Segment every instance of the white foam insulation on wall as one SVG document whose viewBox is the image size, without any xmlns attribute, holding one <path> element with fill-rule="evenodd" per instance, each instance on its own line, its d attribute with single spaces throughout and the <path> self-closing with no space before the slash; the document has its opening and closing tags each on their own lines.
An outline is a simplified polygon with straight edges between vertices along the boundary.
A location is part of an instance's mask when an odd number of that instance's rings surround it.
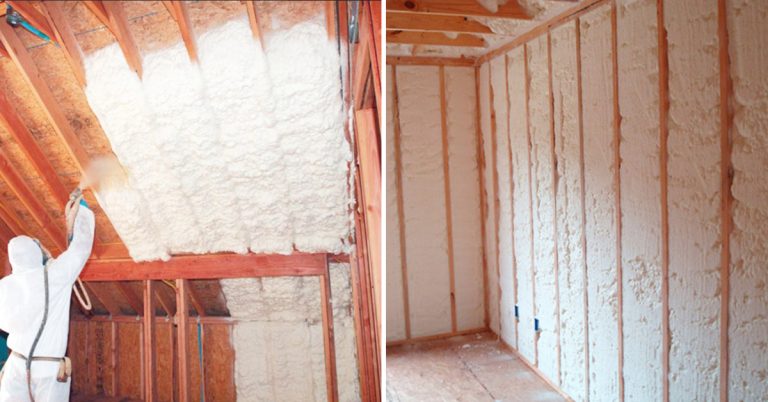
<svg viewBox="0 0 768 402">
<path fill-rule="evenodd" d="M 555 145 L 558 172 L 557 193 L 557 235 L 560 302 L 561 388 L 577 401 L 586 400 L 586 378 L 585 367 L 586 357 L 584 296 L 584 256 L 582 243 L 583 229 L 582 219 L 581 148 L 579 130 L 576 36 L 576 22 L 574 21 L 552 30 L 551 35 L 552 63 L 552 87 L 554 103 Z"/>
<path fill-rule="evenodd" d="M 531 147 L 531 159 L 533 200 L 534 272 L 536 291 L 535 303 L 536 317 L 539 321 L 539 331 L 537 336 L 538 358 L 538 366 L 549 378 L 558 379 L 558 326 L 557 319 L 558 313 L 555 268 L 555 232 L 554 223 L 555 215 L 552 147 L 550 101 L 547 36 L 543 35 L 527 43 L 530 87 L 529 99 Z"/>
<path fill-rule="evenodd" d="M 233 318 L 237 320 L 234 330 L 233 341 L 235 348 L 235 374 L 238 401 L 327 401 L 320 285 L 318 277 L 278 277 L 273 278 L 235 279 L 222 280 L 222 286 L 227 298 L 227 304 Z M 339 401 L 359 401 L 359 388 L 354 319 L 353 314 L 349 264 L 330 264 Z"/>
<path fill-rule="evenodd" d="M 327 39 L 323 16 L 265 36 L 266 52 L 253 37 L 246 17 L 236 19 L 198 36 L 199 64 L 192 64 L 182 43 L 144 56 L 142 81 L 128 67 L 117 43 L 86 56 L 87 97 L 129 178 L 127 186 L 100 191 L 99 200 L 135 260 L 168 259 L 172 253 L 254 252 L 291 253 L 295 247 L 298 251 L 346 252 L 349 248 L 345 241 L 350 231 L 348 208 L 347 163 L 352 155 L 344 136 L 345 116 L 340 98 L 339 59 L 336 43 Z"/>
<path fill-rule="evenodd" d="M 729 397 L 731 401 L 768 400 L 768 306 L 768 224 L 768 205 L 765 200 L 768 191 L 768 91 L 768 2 L 758 1 L 730 0 L 727 5 L 727 20 L 733 91 L 732 103 L 734 110 L 732 131 L 733 139 L 732 161 L 734 173 L 732 189 L 734 200 L 732 211 L 733 223 L 731 238 L 730 294 L 729 307 L 730 322 L 729 329 Z"/>
<path fill-rule="evenodd" d="M 396 182 L 395 162 L 394 111 L 392 104 L 394 98 L 393 79 L 393 68 L 388 65 L 386 70 L 387 78 L 387 100 L 386 117 L 387 121 L 386 150 L 386 167 L 387 171 L 386 178 L 386 256 L 387 260 L 386 291 L 386 314 L 387 332 L 386 336 L 388 341 L 406 339 L 402 267 L 401 262 L 400 236 L 398 200 L 398 192 Z"/>
<path fill-rule="evenodd" d="M 490 62 L 496 129 L 496 164 L 495 168 L 498 173 L 499 226 L 498 233 L 498 242 L 499 256 L 497 286 L 500 292 L 499 306 L 497 312 L 500 321 L 497 325 L 501 328 L 499 333 L 506 343 L 514 346 L 516 337 L 514 312 L 515 294 L 513 276 L 513 258 L 511 196 L 509 154 L 507 84 L 506 62 L 504 57 L 498 57 Z"/>
<path fill-rule="evenodd" d="M 402 195 L 404 204 L 405 236 L 407 243 L 407 274 L 408 278 L 410 318 L 412 336 L 416 337 L 451 332 L 451 310 L 447 236 L 441 130 L 440 88 L 438 67 L 424 66 L 398 66 L 397 73 L 398 108 L 401 132 L 402 170 Z"/>
<path fill-rule="evenodd" d="M 531 362 L 535 360 L 534 344 L 532 264 L 532 246 L 529 181 L 528 126 L 526 107 L 526 77 L 524 56 L 522 48 L 516 48 L 509 53 L 509 67 L 510 133 L 511 149 L 512 153 L 513 189 L 514 224 L 513 229 L 515 249 L 515 262 L 517 274 L 517 285 L 519 319 L 518 328 L 518 342 L 517 347 L 523 356 Z"/>
<path fill-rule="evenodd" d="M 618 394 L 618 318 L 615 201 L 614 180 L 615 168 L 612 107 L 611 31 L 610 6 L 601 6 L 580 18 L 581 28 L 582 93 L 584 145 L 585 191 L 587 259 L 588 268 L 589 366 L 590 401 L 615 401 Z"/>
<path fill-rule="evenodd" d="M 479 72 L 480 120 L 480 126 L 482 135 L 483 171 L 485 202 L 485 246 L 487 277 L 487 284 L 486 295 L 488 302 L 489 326 L 492 331 L 499 333 L 498 318 L 498 304 L 497 256 L 494 200 L 496 196 L 494 189 L 493 173 L 495 168 L 493 164 L 491 94 L 490 82 L 492 72 L 488 63 L 481 65 Z"/>
<path fill-rule="evenodd" d="M 484 327 L 484 310 L 482 264 L 482 244 L 481 240 L 479 178 L 477 159 L 477 145 L 475 79 L 474 69 L 467 67 L 445 67 L 446 120 L 450 163 L 449 168 L 452 212 L 455 288 L 457 327 L 459 331 Z"/>
<path fill-rule="evenodd" d="M 681 2 L 665 2 L 665 22 L 669 47 L 669 91 L 670 103 L 668 148 L 669 226 L 669 315 L 671 338 L 670 361 L 670 400 L 690 399 L 705 400 L 719 393 L 719 363 L 720 341 L 719 334 L 721 229 L 720 224 L 720 175 L 719 64 L 717 3 L 698 0 Z"/>
<path fill-rule="evenodd" d="M 659 178 L 659 140 L 660 142 L 657 20 L 655 0 L 622 0 L 617 5 L 617 29 L 619 92 L 618 102 L 621 115 L 621 176 L 622 246 L 623 294 L 624 380 L 626 401 L 662 400 L 661 365 L 662 338 L 661 329 L 661 186 Z"/>
</svg>

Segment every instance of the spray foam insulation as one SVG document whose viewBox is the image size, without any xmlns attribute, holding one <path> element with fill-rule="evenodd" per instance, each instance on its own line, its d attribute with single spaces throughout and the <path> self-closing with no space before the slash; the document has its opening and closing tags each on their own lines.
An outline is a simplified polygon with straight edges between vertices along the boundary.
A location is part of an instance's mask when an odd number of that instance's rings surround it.
<svg viewBox="0 0 768 402">
<path fill-rule="evenodd" d="M 344 116 L 340 97 L 339 58 L 336 43 L 328 40 L 322 15 L 286 29 L 272 31 L 265 39 L 266 53 L 253 38 L 246 17 L 242 16 L 197 37 L 200 64 L 192 64 L 182 43 L 143 56 L 144 76 L 141 80 L 128 68 L 117 43 L 98 50 L 86 57 L 87 97 L 129 178 L 127 186 L 106 186 L 97 196 L 135 261 L 166 259 L 173 253 L 254 252 L 274 253 L 309 252 L 345 252 L 350 247 L 344 242 L 349 233 L 347 174 L 350 151 L 343 134 Z"/>
<path fill-rule="evenodd" d="M 474 69 L 465 67 L 445 67 L 446 118 L 449 154 L 449 169 L 452 211 L 455 288 L 458 331 L 483 327 L 484 303 L 483 299 L 482 254 L 480 215 L 479 175 L 477 161 L 476 116 L 474 112 L 476 107 Z"/>
<path fill-rule="evenodd" d="M 234 329 L 236 387 L 239 401 L 326 401 L 326 385 L 320 288 L 319 278 L 315 277 L 234 279 L 221 280 L 232 317 L 239 322 Z M 340 401 L 359 401 L 359 387 L 357 362 L 355 354 L 355 333 L 350 284 L 349 264 L 332 264 L 330 268 L 339 397 Z"/>
<path fill-rule="evenodd" d="M 590 401 L 613 401 L 618 392 L 618 322 L 618 312 L 616 254 L 615 192 L 613 184 L 616 167 L 613 148 L 614 142 L 612 108 L 612 101 L 611 37 L 610 6 L 602 6 L 580 19 L 581 28 L 582 94 L 583 116 L 590 116 L 583 121 L 584 138 L 585 206 L 587 211 L 585 231 L 587 240 L 589 343 Z"/>
<path fill-rule="evenodd" d="M 402 66 L 397 69 L 397 85 L 401 134 L 402 167 L 405 231 L 407 246 L 407 256 L 410 317 L 412 335 L 416 337 L 451 331 L 451 311 L 447 236 L 441 131 L 440 86 L 437 67 L 412 66 Z"/>
<path fill-rule="evenodd" d="M 510 177 L 508 149 L 508 127 L 507 90 L 506 86 L 507 76 L 505 58 L 499 57 L 490 62 L 493 97 L 493 105 L 495 116 L 496 166 L 493 167 L 498 175 L 498 189 L 497 199 L 499 203 L 498 230 L 498 267 L 497 292 L 501 292 L 500 299 L 494 299 L 493 302 L 501 304 L 496 309 L 500 322 L 496 323 L 500 328 L 499 335 L 510 345 L 514 344 L 515 335 L 514 298 L 513 277 L 513 259 L 512 246 Z"/>
<path fill-rule="evenodd" d="M 584 257 L 581 240 L 583 234 L 581 192 L 581 172 L 577 72 L 576 31 L 575 22 L 569 22 L 551 31 L 553 112 L 555 135 L 555 147 L 558 179 L 556 191 L 557 217 L 557 234 L 560 302 L 561 384 L 563 390 L 577 400 L 586 399 L 585 374 L 584 315 Z"/>
<path fill-rule="evenodd" d="M 540 328 L 537 338 L 539 368 L 550 378 L 558 378 L 557 357 L 558 338 L 555 275 L 555 266 L 554 193 L 551 126 L 550 99 L 548 63 L 547 36 L 540 36 L 527 44 L 530 87 L 529 97 L 531 148 L 531 165 L 533 201 L 534 261 L 534 278 L 536 291 L 535 306 L 536 316 L 539 320 Z"/>
<path fill-rule="evenodd" d="M 617 8 L 617 24 L 622 28 L 617 30 L 618 52 L 617 57 L 620 86 L 618 102 L 621 114 L 621 184 L 623 299 L 624 368 L 630 368 L 631 375 L 624 375 L 626 401 L 663 400 L 661 383 L 658 379 L 662 377 L 661 360 L 662 339 L 661 332 L 661 186 L 659 178 L 659 111 L 658 48 L 656 2 L 652 0 L 621 1 Z"/>
<path fill-rule="evenodd" d="M 669 46 L 669 76 L 670 118 L 668 146 L 669 208 L 669 314 L 671 338 L 670 363 L 670 400 L 687 399 L 703 400 L 719 393 L 719 322 L 720 294 L 719 279 L 721 247 L 720 208 L 720 161 L 719 74 L 717 4 L 704 1 L 689 1 L 684 3 L 668 2 L 665 6 L 665 17 Z"/>
<path fill-rule="evenodd" d="M 494 201 L 495 197 L 493 182 L 493 172 L 495 168 L 492 163 L 493 154 L 491 134 L 492 127 L 491 96 L 491 86 L 490 82 L 492 72 L 489 64 L 485 63 L 479 68 L 480 126 L 482 137 L 483 171 L 485 211 L 484 223 L 485 227 L 485 247 L 487 278 L 486 296 L 488 301 L 489 326 L 491 330 L 498 333 L 498 297 L 497 262 Z"/>
<path fill-rule="evenodd" d="M 508 54 L 509 60 L 508 72 L 509 76 L 510 126 L 510 142 L 512 155 L 513 189 L 513 209 L 514 219 L 513 230 L 515 250 L 515 262 L 517 277 L 517 292 L 519 318 L 518 329 L 518 341 L 517 348 L 530 362 L 535 361 L 534 344 L 532 273 L 532 248 L 529 179 L 528 132 L 527 130 L 528 122 L 526 110 L 526 74 L 522 48 L 518 47 Z"/>
<path fill-rule="evenodd" d="M 386 290 L 387 294 L 386 303 L 387 341 L 406 339 L 404 305 L 403 282 L 401 260 L 399 216 L 398 201 L 398 192 L 396 182 L 395 141 L 394 136 L 395 128 L 393 102 L 394 98 L 393 77 L 393 66 L 387 65 L 386 69 L 387 77 L 387 97 L 388 101 L 386 110 L 387 126 L 386 144 L 387 150 L 386 155 L 387 159 L 386 190 L 386 250 L 387 260 Z"/>
<path fill-rule="evenodd" d="M 768 190 L 768 153 L 768 54 L 768 27 L 765 22 L 768 18 L 768 3 L 760 1 L 731 0 L 727 7 L 727 20 L 733 91 L 732 105 L 734 112 L 732 129 L 733 141 L 732 163 L 734 173 L 732 191 L 734 199 L 732 216 L 729 319 L 729 397 L 731 401 L 768 400 L 768 273 L 768 231 L 768 204 L 764 201 Z"/>
</svg>

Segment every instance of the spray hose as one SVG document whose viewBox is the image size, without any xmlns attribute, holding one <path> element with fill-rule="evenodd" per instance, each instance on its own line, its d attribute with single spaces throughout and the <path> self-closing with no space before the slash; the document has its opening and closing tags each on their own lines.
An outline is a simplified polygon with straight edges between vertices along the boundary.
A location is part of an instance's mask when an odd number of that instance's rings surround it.
<svg viewBox="0 0 768 402">
<path fill-rule="evenodd" d="M 74 224 L 80 202 L 83 198 L 82 191 L 79 187 L 70 195 L 70 198 L 65 207 L 65 213 L 67 224 L 67 245 L 69 246 L 73 238 L 73 234 Z M 90 311 L 92 308 L 92 304 L 88 293 L 81 279 L 78 276 L 76 283 L 73 287 L 74 294 L 81 305 L 85 310 Z"/>
</svg>

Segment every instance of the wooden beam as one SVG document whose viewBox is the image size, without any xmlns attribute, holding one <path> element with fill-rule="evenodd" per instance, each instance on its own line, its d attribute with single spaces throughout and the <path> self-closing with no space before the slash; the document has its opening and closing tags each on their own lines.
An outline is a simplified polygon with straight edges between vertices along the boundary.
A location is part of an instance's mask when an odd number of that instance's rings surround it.
<svg viewBox="0 0 768 402">
<path fill-rule="evenodd" d="M 25 233 L 23 226 L 19 220 L 14 213 L 9 210 L 7 205 L 0 204 L 0 219 L 14 234 L 19 235 Z"/>
<path fill-rule="evenodd" d="M 142 64 L 141 55 L 130 31 L 128 27 L 127 21 L 121 1 L 106 1 L 101 4 L 108 18 L 111 29 L 116 38 L 129 66 L 141 77 L 142 75 Z"/>
<path fill-rule="evenodd" d="M 7 0 L 6 3 L 12 7 L 16 11 L 31 25 L 38 29 L 53 41 L 55 40 L 55 35 L 53 30 L 46 17 L 36 9 L 33 6 L 31 2 L 25 1 Z"/>
<path fill-rule="evenodd" d="M 323 329 L 326 373 L 327 400 L 331 402 L 338 402 L 337 376 L 335 351 L 334 329 L 331 288 L 329 266 L 327 263 L 324 271 L 320 278 Z"/>
<path fill-rule="evenodd" d="M 156 284 L 151 280 L 145 280 L 143 284 L 144 314 L 143 315 L 143 343 L 144 401 L 151 402 L 158 400 L 156 381 L 157 381 L 156 341 L 155 330 L 155 288 Z"/>
<path fill-rule="evenodd" d="M 26 160 L 30 162 L 38 175 L 51 191 L 51 193 L 62 208 L 65 206 L 68 200 L 68 192 L 60 180 L 55 170 L 16 112 L 14 107 L 10 103 L 2 92 L 0 92 L 0 123 L 13 138 L 16 142 L 24 155 Z"/>
<path fill-rule="evenodd" d="M 258 15 L 257 15 L 255 7 L 255 1 L 249 1 L 245 1 L 250 25 L 254 39 L 258 39 L 263 50 L 265 47 L 264 45 L 263 34 L 259 25 Z"/>
<path fill-rule="evenodd" d="M 157 288 L 155 290 L 156 300 L 160 303 L 161 307 L 168 317 L 172 317 L 176 314 L 176 310 L 173 298 L 166 292 Z M 162 285 L 167 286 L 167 283 Z"/>
<path fill-rule="evenodd" d="M 160 261 L 137 263 L 130 260 L 120 260 L 108 261 L 92 260 L 87 264 L 80 277 L 84 281 L 123 281 L 138 280 L 213 279 L 280 276 L 316 276 L 324 274 L 325 254 L 303 254 L 281 255 L 250 254 L 246 255 L 230 254 L 211 254 L 213 255 L 176 256 L 167 262 Z"/>
<path fill-rule="evenodd" d="M 143 303 L 141 299 L 131 290 L 127 283 L 118 281 L 115 284 L 118 290 L 123 296 L 131 307 L 136 313 L 137 315 L 142 313 L 143 309 Z"/>
<path fill-rule="evenodd" d="M 40 200 L 26 184 L 21 177 L 11 165 L 6 156 L 4 151 L 0 150 L 0 175 L 14 194 L 22 203 L 35 221 L 43 230 L 50 240 L 48 247 L 53 245 L 59 250 L 66 250 L 65 234 L 52 220 L 45 209 Z M 55 251 L 51 246 L 51 252 Z M 6 25 L 1 23 L 0 25 Z"/>
<path fill-rule="evenodd" d="M 65 16 L 62 7 L 63 1 L 47 1 L 41 3 L 45 12 L 47 20 L 52 28 L 56 41 L 63 47 L 65 56 L 76 78 L 82 87 L 86 86 L 86 81 L 82 51 L 75 37 L 74 33 Z"/>
<path fill-rule="evenodd" d="M 181 279 L 176 279 L 176 302 L 177 306 L 176 313 L 177 337 L 176 348 L 177 348 L 178 364 L 177 370 L 178 376 L 178 397 L 180 402 L 188 402 L 191 400 L 190 395 L 190 367 L 188 359 L 189 325 L 189 301 L 188 292 L 191 293 L 191 289 L 187 280 Z"/>
<path fill-rule="evenodd" d="M 416 31 L 433 31 L 450 32 L 471 33 L 494 34 L 493 30 L 485 24 L 479 22 L 463 16 L 454 16 L 387 12 L 387 30 Z"/>
<path fill-rule="evenodd" d="M 475 58 L 463 58 L 427 57 L 399 56 L 387 56 L 386 63 L 390 65 L 434 65 L 457 66 L 465 66 L 472 67 L 475 63 Z"/>
<path fill-rule="evenodd" d="M 94 299 L 104 306 L 111 316 L 117 316 L 122 314 L 121 310 L 116 304 L 113 299 L 111 295 L 106 295 L 101 292 L 97 288 L 92 285 L 94 284 L 83 283 L 86 290 Z"/>
<path fill-rule="evenodd" d="M 328 38 L 332 40 L 336 38 L 336 17 L 335 13 L 336 1 L 325 1 L 325 11 L 324 9 L 326 27 Z"/>
<path fill-rule="evenodd" d="M 386 36 L 387 43 L 432 45 L 443 46 L 478 47 L 486 47 L 485 41 L 482 37 L 470 34 L 460 33 L 455 38 L 447 36 L 446 34 L 438 32 L 392 31 L 387 31 Z"/>
<path fill-rule="evenodd" d="M 108 29 L 114 33 L 109 17 L 101 1 L 82 0 L 81 2 L 98 18 Z"/>
<path fill-rule="evenodd" d="M 479 16 L 501 18 L 524 19 L 530 19 L 532 18 L 518 2 L 517 0 L 508 0 L 504 5 L 499 5 L 497 11 L 493 12 L 482 6 L 479 2 L 463 0 L 387 0 L 386 7 L 388 11 L 409 12 L 451 15 L 474 16 Z"/>
<path fill-rule="evenodd" d="M 196 290 L 191 285 L 190 287 L 188 283 L 186 289 L 187 287 L 188 296 L 189 300 L 197 313 L 199 317 L 203 317 L 207 315 L 205 308 L 199 297 Z M 182 307 L 177 307 L 180 308 Z"/>
<path fill-rule="evenodd" d="M 3 56 L 7 58 L 10 58 L 10 56 L 6 49 L 5 48 L 2 44 L 1 42 L 0 44 L 0 56 Z"/>
<path fill-rule="evenodd" d="M 198 61 L 196 41 L 191 26 L 186 5 L 183 1 L 163 1 L 163 3 L 166 7 L 171 15 L 174 19 L 179 27 L 180 32 L 184 43 L 191 61 L 196 62 Z"/>
<path fill-rule="evenodd" d="M 27 50 L 14 31 L 8 24 L 0 23 L 0 41 L 8 51 L 15 64 L 31 88 L 33 93 L 43 108 L 54 130 L 67 146 L 67 150 L 82 174 L 88 163 L 89 157 L 78 138 L 54 96 Z"/>
<path fill-rule="evenodd" d="M 452 203 L 450 180 L 450 163 L 449 142 L 447 122 L 447 104 L 446 93 L 445 70 L 444 66 L 439 66 L 440 98 L 441 120 L 441 136 L 444 192 L 445 206 L 446 234 L 448 249 L 448 274 L 449 278 L 451 323 L 453 332 L 457 332 L 457 314 L 455 284 L 455 260 L 454 255 Z"/>
</svg>

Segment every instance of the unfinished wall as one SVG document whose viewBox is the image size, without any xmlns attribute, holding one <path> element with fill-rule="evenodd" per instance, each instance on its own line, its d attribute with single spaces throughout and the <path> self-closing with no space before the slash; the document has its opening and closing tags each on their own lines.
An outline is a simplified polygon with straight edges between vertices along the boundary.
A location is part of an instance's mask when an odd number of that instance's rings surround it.
<svg viewBox="0 0 768 402">
<path fill-rule="evenodd" d="M 235 349 L 235 376 L 238 401 L 259 401 L 263 400 L 286 401 L 304 400 L 313 401 L 325 401 L 327 397 L 319 278 L 314 277 L 280 278 L 266 278 L 222 280 L 222 286 L 232 317 L 237 320 L 232 338 Z M 355 401 L 359 399 L 354 319 L 352 314 L 349 264 L 331 264 L 331 284 L 339 396 L 340 401 Z"/>
<path fill-rule="evenodd" d="M 349 246 L 344 240 L 349 234 L 347 166 L 351 151 L 344 137 L 345 116 L 339 94 L 339 57 L 335 41 L 328 40 L 323 15 L 282 30 L 273 30 L 265 39 L 265 50 L 253 39 L 247 18 L 243 15 L 197 37 L 199 64 L 192 64 L 182 43 L 144 55 L 144 73 L 141 81 L 128 67 L 116 43 L 94 52 L 85 58 L 88 100 L 129 177 L 127 185 L 107 188 L 99 193 L 100 202 L 135 260 L 167 259 L 173 253 L 247 252 L 290 253 L 295 249 L 300 251 L 345 252 Z"/>
<path fill-rule="evenodd" d="M 406 321 L 411 329 L 410 338 L 416 338 L 483 328 L 483 282 L 478 183 L 479 178 L 476 150 L 475 90 L 474 70 L 470 68 L 444 67 L 445 125 L 447 143 L 443 144 L 440 66 L 388 66 L 388 89 L 390 96 L 387 109 L 391 140 L 388 144 L 388 198 L 387 303 L 393 314 L 388 313 L 387 342 L 407 341 Z M 456 328 L 453 328 L 451 281 L 449 265 L 452 250 L 454 265 L 454 291 Z M 405 238 L 405 278 L 401 275 L 400 235 Z M 448 231 L 447 196 L 451 201 L 450 219 L 453 248 L 449 247 Z M 401 183 L 396 182 L 396 153 L 400 154 Z M 404 315 L 403 286 L 408 288 L 407 299 L 410 314 Z M 399 197 L 402 201 L 403 222 L 399 221 L 397 206 Z M 397 112 L 392 108 L 396 92 Z M 396 129 L 399 134 L 399 143 L 394 140 Z M 450 187 L 450 194 L 446 194 L 446 179 Z M 447 160 L 443 153 L 443 145 L 447 147 Z M 405 227 L 403 233 L 398 232 L 401 224 Z"/>
<path fill-rule="evenodd" d="M 517 302 L 521 318 L 515 329 L 502 324 L 502 340 L 514 347 L 546 377 L 576 401 L 719 400 L 722 392 L 733 401 L 768 400 L 768 299 L 766 266 L 768 234 L 767 177 L 768 122 L 768 4 L 743 0 L 709 1 L 616 0 L 606 1 L 480 66 L 480 96 L 500 93 L 498 86 L 508 84 L 510 161 L 496 160 L 497 169 L 511 169 L 512 187 L 511 209 L 505 208 L 506 191 L 500 186 L 499 241 L 490 227 L 486 251 L 489 256 L 499 246 L 502 277 L 502 313 L 516 301 L 503 295 L 509 285 L 504 277 L 506 222 L 512 221 Z M 491 116 L 499 116 L 498 104 L 480 100 L 483 130 L 491 130 Z M 492 76 L 506 56 L 508 83 L 500 83 Z M 723 207 L 723 187 L 733 195 L 732 207 Z M 527 322 L 540 319 L 540 334 Z M 723 225 L 733 218 L 730 231 Z M 486 195 L 494 188 L 486 183 Z"/>
</svg>

